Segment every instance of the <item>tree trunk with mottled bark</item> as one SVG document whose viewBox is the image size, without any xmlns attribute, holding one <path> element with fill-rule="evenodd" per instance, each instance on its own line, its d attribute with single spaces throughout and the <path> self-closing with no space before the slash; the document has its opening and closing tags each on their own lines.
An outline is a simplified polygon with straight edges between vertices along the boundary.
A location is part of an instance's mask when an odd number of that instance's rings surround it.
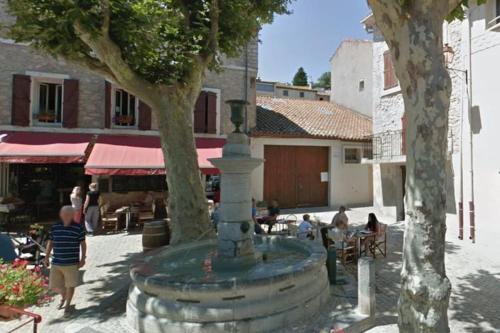
<svg viewBox="0 0 500 333">
<path fill-rule="evenodd" d="M 209 219 L 207 202 L 199 168 L 197 160 L 197 154 L 192 121 L 194 105 L 198 90 L 194 82 L 194 88 L 189 90 L 178 89 L 165 96 L 153 106 L 158 123 L 167 176 L 166 176 L 169 194 L 169 209 L 171 221 L 171 244 L 176 244 L 214 237 L 215 233 Z"/>
<path fill-rule="evenodd" d="M 449 332 L 447 313 L 451 286 L 445 271 L 446 191 L 446 173 L 448 114 L 451 89 L 451 82 L 443 60 L 442 27 L 445 18 L 449 12 L 449 2 L 428 0 L 409 1 L 406 7 L 402 7 L 400 1 L 386 0 L 369 0 L 377 24 L 390 48 L 403 96 L 406 114 L 408 119 L 406 145 L 406 224 L 403 249 L 403 266 L 401 274 L 401 290 L 398 306 L 398 323 L 400 332 L 433 332 L 440 333 Z"/>
</svg>

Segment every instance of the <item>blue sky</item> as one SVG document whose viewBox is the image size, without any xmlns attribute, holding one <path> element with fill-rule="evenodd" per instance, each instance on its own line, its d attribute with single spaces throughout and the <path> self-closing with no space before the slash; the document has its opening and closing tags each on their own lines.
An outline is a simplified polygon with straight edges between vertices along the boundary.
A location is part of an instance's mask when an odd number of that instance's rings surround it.
<svg viewBox="0 0 500 333">
<path fill-rule="evenodd" d="M 295 0 L 291 7 L 293 14 L 286 16 L 277 16 L 273 24 L 264 26 L 261 32 L 259 50 L 259 77 L 264 80 L 290 82 L 297 69 L 302 66 L 310 77 L 315 80 L 324 72 L 330 70 L 329 60 L 342 40 L 349 38 L 369 39 L 360 22 L 370 11 L 365 0 Z"/>
</svg>

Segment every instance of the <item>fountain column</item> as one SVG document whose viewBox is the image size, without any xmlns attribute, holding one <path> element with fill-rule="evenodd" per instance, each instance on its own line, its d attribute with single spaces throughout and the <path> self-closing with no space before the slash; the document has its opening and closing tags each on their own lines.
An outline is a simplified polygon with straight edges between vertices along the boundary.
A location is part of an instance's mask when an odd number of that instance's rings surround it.
<svg viewBox="0 0 500 333">
<path fill-rule="evenodd" d="M 247 135 L 241 132 L 239 128 L 244 121 L 243 112 L 247 102 L 239 100 L 228 101 L 231 107 L 231 121 L 236 127 L 235 131 L 228 136 L 227 142 L 223 148 L 223 158 L 210 159 L 211 163 L 221 171 L 221 215 L 221 219 L 218 225 L 218 262 L 223 263 L 228 258 L 230 266 L 236 263 L 235 259 L 242 263 L 253 263 L 256 257 L 253 242 L 254 226 L 251 214 L 251 172 L 264 162 L 260 159 L 251 157 L 249 139 Z"/>
</svg>

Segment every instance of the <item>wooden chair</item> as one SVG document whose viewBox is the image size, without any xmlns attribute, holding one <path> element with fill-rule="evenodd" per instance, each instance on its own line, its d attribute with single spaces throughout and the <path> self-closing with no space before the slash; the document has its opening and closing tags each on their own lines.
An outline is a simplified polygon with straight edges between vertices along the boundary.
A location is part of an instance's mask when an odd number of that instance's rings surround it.
<svg viewBox="0 0 500 333">
<path fill-rule="evenodd" d="M 340 259 L 342 263 L 344 266 L 349 263 L 356 263 L 357 261 L 357 257 L 358 251 L 355 242 L 349 242 L 341 241 L 341 246 L 337 248 L 337 255 Z"/>
<path fill-rule="evenodd" d="M 118 227 L 118 218 L 114 210 L 111 210 L 109 205 L 105 205 L 101 206 L 101 218 L 102 226 L 104 230 L 112 230 L 117 231 Z"/>
<path fill-rule="evenodd" d="M 372 254 L 375 258 L 376 257 L 377 251 L 385 257 L 386 257 L 387 253 L 387 224 L 381 223 L 379 223 L 379 230 L 378 230 L 376 238 L 369 244 L 369 250 Z"/>
</svg>

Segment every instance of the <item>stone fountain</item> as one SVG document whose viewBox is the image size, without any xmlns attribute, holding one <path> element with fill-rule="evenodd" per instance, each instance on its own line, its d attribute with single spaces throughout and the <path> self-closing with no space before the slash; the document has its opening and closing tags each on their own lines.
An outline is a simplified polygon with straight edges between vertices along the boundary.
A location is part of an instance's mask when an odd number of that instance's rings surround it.
<svg viewBox="0 0 500 333">
<path fill-rule="evenodd" d="M 223 150 L 223 157 L 210 160 L 221 172 L 221 220 L 218 227 L 218 240 L 208 240 L 161 248 L 145 254 L 131 266 L 132 282 L 127 303 L 127 320 L 138 332 L 159 333 L 178 333 L 271 332 L 311 317 L 329 298 L 329 285 L 325 264 L 326 252 L 318 242 L 302 241 L 290 237 L 274 236 L 255 237 L 251 215 L 250 172 L 264 162 L 260 159 L 252 158 L 250 152 L 249 138 L 239 130 L 243 120 L 244 101 L 229 101 L 232 111 L 231 120 L 237 129 L 229 135 Z"/>
</svg>

